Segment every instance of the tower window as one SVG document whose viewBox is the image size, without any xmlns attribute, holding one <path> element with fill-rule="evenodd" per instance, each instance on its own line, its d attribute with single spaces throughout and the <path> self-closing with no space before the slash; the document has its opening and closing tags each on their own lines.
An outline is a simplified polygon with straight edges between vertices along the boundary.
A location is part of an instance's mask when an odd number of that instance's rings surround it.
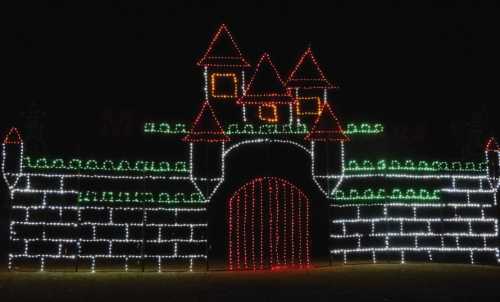
<svg viewBox="0 0 500 302">
<path fill-rule="evenodd" d="M 260 105 L 259 108 L 259 119 L 265 122 L 274 123 L 278 122 L 277 104 L 266 104 L 264 105 Z"/>
<path fill-rule="evenodd" d="M 213 73 L 211 76 L 211 93 L 212 97 L 217 98 L 236 98 L 238 90 L 237 87 L 237 76 L 233 73 Z"/>
<path fill-rule="evenodd" d="M 297 97 L 296 104 L 296 111 L 298 116 L 315 116 L 320 114 L 321 108 L 321 101 L 320 97 Z"/>
</svg>

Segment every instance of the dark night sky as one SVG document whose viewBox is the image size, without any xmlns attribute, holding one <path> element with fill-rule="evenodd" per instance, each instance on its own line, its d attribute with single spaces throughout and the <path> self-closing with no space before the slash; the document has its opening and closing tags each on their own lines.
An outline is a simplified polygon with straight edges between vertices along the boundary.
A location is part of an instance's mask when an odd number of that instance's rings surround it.
<svg viewBox="0 0 500 302">
<path fill-rule="evenodd" d="M 227 23 L 245 55 L 254 64 L 262 51 L 269 51 L 282 74 L 287 74 L 309 42 L 328 77 L 338 83 L 341 89 L 331 97 L 338 114 L 343 121 L 368 120 L 385 122 L 389 129 L 401 131 L 394 146 L 417 144 L 422 152 L 454 157 L 477 151 L 487 135 L 500 136 L 500 129 L 495 105 L 500 99 L 499 47 L 497 42 L 500 32 L 498 8 L 488 2 L 434 4 L 430 2 L 408 5 L 395 1 L 364 6 L 358 2 L 308 1 L 160 1 L 164 4 L 142 4 L 126 1 L 73 2 L 53 1 L 18 2 L 6 9 L 8 42 L 3 46 L 8 50 L 6 76 L 0 121 L 2 133 L 12 123 L 26 129 L 21 112 L 29 111 L 29 104 L 37 102 L 44 113 L 42 119 L 43 133 L 24 133 L 43 143 L 40 150 L 53 154 L 81 152 L 93 156 L 112 154 L 113 145 L 124 146 L 139 135 L 144 119 L 191 120 L 197 109 L 202 96 L 201 72 L 195 63 L 205 50 L 211 36 L 221 22 Z M 107 125 L 120 123 L 120 119 L 125 121 L 111 130 Z"/>
</svg>

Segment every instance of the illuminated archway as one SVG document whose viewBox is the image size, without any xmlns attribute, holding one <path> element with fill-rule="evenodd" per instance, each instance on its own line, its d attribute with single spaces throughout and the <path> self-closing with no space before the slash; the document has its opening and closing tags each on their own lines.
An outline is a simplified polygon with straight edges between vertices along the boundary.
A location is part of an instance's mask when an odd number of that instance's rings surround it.
<svg viewBox="0 0 500 302">
<path fill-rule="evenodd" d="M 254 179 L 236 190 L 228 200 L 228 264 L 229 270 L 256 270 L 269 269 L 273 270 L 287 268 L 306 268 L 311 265 L 310 256 L 310 212 L 309 199 L 301 190 L 287 180 L 275 177 L 263 177 Z"/>
</svg>

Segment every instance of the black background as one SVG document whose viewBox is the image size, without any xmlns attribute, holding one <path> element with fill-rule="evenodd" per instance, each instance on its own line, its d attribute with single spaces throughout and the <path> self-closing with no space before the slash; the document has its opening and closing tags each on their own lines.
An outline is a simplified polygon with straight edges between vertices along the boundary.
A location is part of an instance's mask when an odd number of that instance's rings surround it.
<svg viewBox="0 0 500 302">
<path fill-rule="evenodd" d="M 0 107 L 0 132 L 5 133 L 12 124 L 21 128 L 29 153 L 54 157 L 145 158 L 149 155 L 169 154 L 167 142 L 160 140 L 159 147 L 151 149 L 142 132 L 143 122 L 148 120 L 191 121 L 196 113 L 203 98 L 201 69 L 194 64 L 202 55 L 219 24 L 227 23 L 243 53 L 254 66 L 262 51 L 268 51 L 282 74 L 287 74 L 309 43 L 328 78 L 334 80 L 341 88 L 329 97 L 341 121 L 380 121 L 386 125 L 389 147 L 399 158 L 478 159 L 487 136 L 500 136 L 497 107 L 500 99 L 500 65 L 498 41 L 500 32 L 497 3 L 480 1 L 462 2 L 445 1 L 405 3 L 394 1 L 366 5 L 356 1 L 166 1 L 147 4 L 125 1 L 74 2 L 52 1 L 16 1 L 3 9 L 6 33 L 3 37 L 2 100 Z M 6 198 L 2 198 L 2 221 L 8 208 Z M 379 158 L 385 155 L 373 154 L 365 158 Z"/>
</svg>

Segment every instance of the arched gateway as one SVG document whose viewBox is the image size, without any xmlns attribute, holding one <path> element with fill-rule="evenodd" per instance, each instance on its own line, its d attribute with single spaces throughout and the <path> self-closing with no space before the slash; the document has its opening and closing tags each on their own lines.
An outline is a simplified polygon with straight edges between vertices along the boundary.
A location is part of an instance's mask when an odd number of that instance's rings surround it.
<svg viewBox="0 0 500 302">
<path fill-rule="evenodd" d="M 232 194 L 228 201 L 228 264 L 229 270 L 252 270 L 292 268 L 306 268 L 311 265 L 310 256 L 310 244 L 311 237 L 309 232 L 310 226 L 309 200 L 303 191 L 288 181 L 277 177 L 264 177 L 254 179 L 241 187 Z"/>
</svg>

